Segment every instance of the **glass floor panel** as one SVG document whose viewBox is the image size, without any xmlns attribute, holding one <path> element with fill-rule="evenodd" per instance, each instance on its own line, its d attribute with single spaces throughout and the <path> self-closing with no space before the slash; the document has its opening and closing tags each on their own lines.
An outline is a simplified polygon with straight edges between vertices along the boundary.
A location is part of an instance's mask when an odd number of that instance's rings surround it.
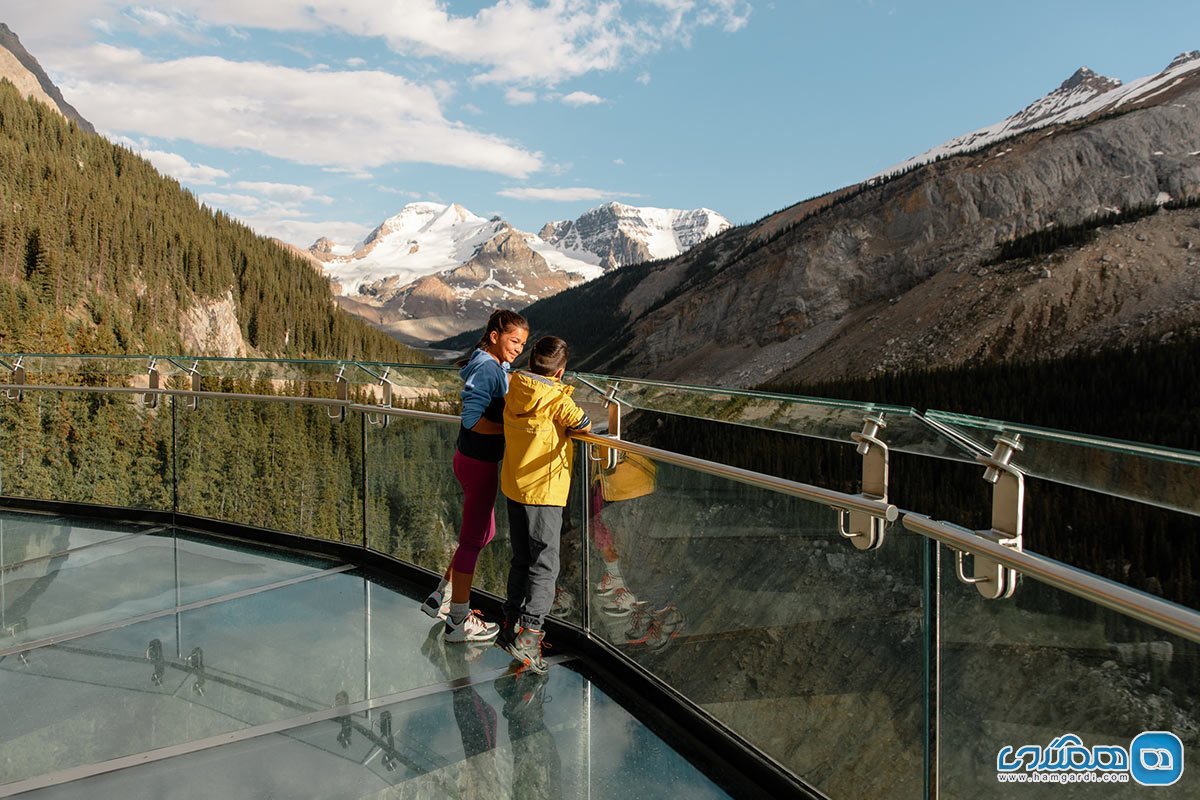
<svg viewBox="0 0 1200 800">
<path fill-rule="evenodd" d="M 310 797 L 489 796 L 514 797 L 667 796 L 725 797 L 718 787 L 591 682 L 560 663 L 543 683 L 511 675 L 508 655 L 489 645 L 445 646 L 440 625 L 419 611 L 420 591 L 381 585 L 356 572 L 324 573 L 330 562 L 199 536 L 148 533 L 14 568 L 6 585 L 5 609 L 35 623 L 20 630 L 33 649 L 19 650 L 13 637 L 0 640 L 0 797 L 30 790 L 43 797 L 175 796 Z M 141 761 L 150 751 L 163 751 L 148 763 L 117 770 L 104 763 L 123 758 Z M 53 631 L 82 635 L 42 646 L 31 640 Z M 211 603 L 180 611 L 179 606 L 200 599 Z M 147 611 L 167 612 L 149 619 L 130 619 Z M 349 705 L 354 713 L 338 716 L 333 708 Z"/>
<path fill-rule="evenodd" d="M 7 567 L 27 560 L 36 559 L 71 550 L 160 528 L 153 526 L 121 523 L 101 524 L 79 518 L 28 514 L 0 511 L 0 567 Z"/>
<path fill-rule="evenodd" d="M 723 791 L 590 682 L 565 666 L 553 666 L 546 677 L 502 671 L 471 684 L 364 713 L 336 718 L 29 793 L 23 797 L 102 800 L 133 797 L 346 798 L 450 797 L 526 800 L 604 797 L 657 798 L 727 798 Z"/>
<path fill-rule="evenodd" d="M 0 573 L 0 651 L 28 642 L 66 634 L 243 590 L 318 572 L 332 563 L 310 558 L 297 558 L 277 552 L 227 546 L 216 539 L 168 532 L 122 538 L 17 565 Z"/>
</svg>

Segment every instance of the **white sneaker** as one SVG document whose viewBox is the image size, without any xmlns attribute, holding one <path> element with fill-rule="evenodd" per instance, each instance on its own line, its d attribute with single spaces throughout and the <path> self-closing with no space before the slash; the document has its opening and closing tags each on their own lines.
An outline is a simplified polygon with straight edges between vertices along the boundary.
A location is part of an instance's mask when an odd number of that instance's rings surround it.
<svg viewBox="0 0 1200 800">
<path fill-rule="evenodd" d="M 448 643 L 489 641 L 499 634 L 499 624 L 484 621 L 476 610 L 471 610 L 461 623 L 456 624 L 452 617 L 446 616 L 443 638 Z"/>
<path fill-rule="evenodd" d="M 444 597 L 441 591 L 435 590 L 421 603 L 421 610 L 430 617 L 444 620 L 448 618 L 451 604 L 451 596 L 447 593 Z"/>
</svg>

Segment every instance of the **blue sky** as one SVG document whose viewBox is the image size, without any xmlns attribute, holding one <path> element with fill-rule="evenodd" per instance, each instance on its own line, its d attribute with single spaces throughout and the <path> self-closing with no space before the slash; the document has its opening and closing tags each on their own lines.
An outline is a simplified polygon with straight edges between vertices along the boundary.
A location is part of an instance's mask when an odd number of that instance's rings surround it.
<svg viewBox="0 0 1200 800">
<path fill-rule="evenodd" d="M 52 0 L 14 5 L 0 13 L 80 112 L 108 136 L 139 150 L 207 202 L 245 220 L 260 232 L 306 246 L 322 234 L 348 244 L 411 201 L 457 202 L 482 215 L 497 214 L 528 231 L 611 200 L 677 209 L 707 206 L 739 223 L 864 178 L 959 134 L 996 122 L 1042 96 L 1083 65 L 1125 82 L 1160 71 L 1179 52 L 1200 48 L 1200 2 L 887 2 L 883 0 L 476 0 L 179 0 L 131 4 L 112 0 Z"/>
</svg>

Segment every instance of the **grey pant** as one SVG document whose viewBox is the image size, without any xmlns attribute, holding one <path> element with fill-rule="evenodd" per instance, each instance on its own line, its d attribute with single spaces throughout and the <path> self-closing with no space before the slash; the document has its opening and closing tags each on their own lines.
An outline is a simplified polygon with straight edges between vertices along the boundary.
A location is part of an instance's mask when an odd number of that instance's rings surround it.
<svg viewBox="0 0 1200 800">
<path fill-rule="evenodd" d="M 506 620 L 515 620 L 524 627 L 540 631 L 553 603 L 560 562 L 560 536 L 564 508 L 560 506 L 525 505 L 506 498 L 510 531 L 511 559 L 507 587 L 507 597 L 503 609 Z"/>
</svg>

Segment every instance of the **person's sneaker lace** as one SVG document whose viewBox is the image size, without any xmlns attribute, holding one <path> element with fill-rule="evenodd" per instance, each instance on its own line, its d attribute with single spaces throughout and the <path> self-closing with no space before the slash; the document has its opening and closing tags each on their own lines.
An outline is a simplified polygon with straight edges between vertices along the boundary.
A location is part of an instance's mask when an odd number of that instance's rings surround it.
<svg viewBox="0 0 1200 800">
<path fill-rule="evenodd" d="M 456 623 L 451 616 L 446 618 L 443 637 L 446 642 L 472 642 L 485 641 L 495 638 L 499 632 L 499 625 L 484 621 L 477 610 L 471 610 L 460 623 Z"/>
</svg>

